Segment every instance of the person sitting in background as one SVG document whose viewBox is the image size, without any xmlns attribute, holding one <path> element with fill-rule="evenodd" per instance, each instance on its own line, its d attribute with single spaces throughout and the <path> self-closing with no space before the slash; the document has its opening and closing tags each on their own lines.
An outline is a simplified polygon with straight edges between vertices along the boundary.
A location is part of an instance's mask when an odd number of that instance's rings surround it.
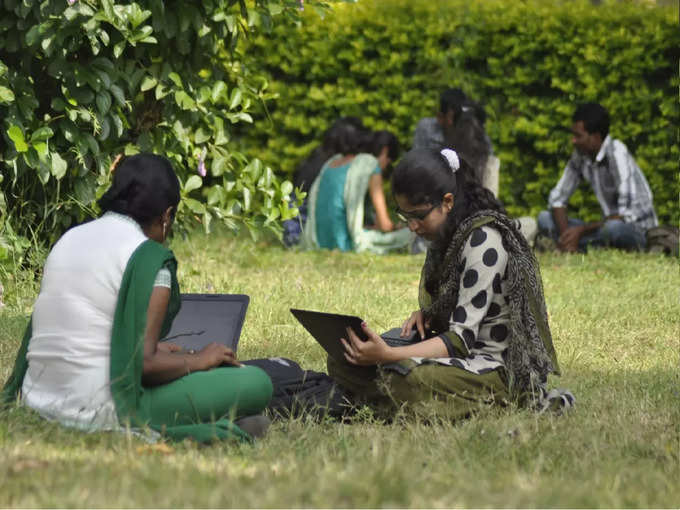
<svg viewBox="0 0 680 510">
<path fill-rule="evenodd" d="M 425 148 L 440 149 L 444 147 L 451 147 L 472 167 L 474 177 L 482 186 L 492 192 L 496 198 L 499 193 L 499 179 L 500 161 L 494 154 L 491 141 L 485 130 L 486 113 L 481 105 L 470 98 L 459 88 L 452 88 L 444 91 L 440 96 L 439 111 L 436 118 L 424 118 L 417 124 L 412 149 Z M 536 220 L 532 217 L 525 216 L 517 219 L 522 233 L 532 246 L 537 232 Z"/>
<path fill-rule="evenodd" d="M 488 181 L 487 186 L 496 196 L 498 191 L 498 174 L 495 172 L 495 183 L 492 175 L 486 178 L 489 164 L 496 165 L 498 160 L 494 157 L 491 141 L 484 129 L 486 114 L 482 106 L 471 99 L 459 88 L 446 89 L 440 96 L 439 109 L 436 117 L 423 118 L 419 121 L 414 134 L 413 149 L 427 148 L 438 149 L 445 147 L 454 147 L 459 154 L 465 159 L 472 168 L 478 181 L 485 184 L 485 177 Z"/>
<path fill-rule="evenodd" d="M 572 142 L 574 150 L 561 178 L 549 195 L 548 204 L 550 211 L 542 211 L 538 217 L 539 233 L 557 242 L 558 249 L 565 252 L 585 251 L 587 246 L 608 246 L 630 250 L 639 250 L 646 247 L 646 231 L 658 225 L 651 191 L 646 179 L 624 143 L 609 136 L 610 117 L 608 112 L 602 105 L 595 103 L 585 103 L 577 107 L 572 118 Z M 602 209 L 603 220 L 586 224 L 581 220 L 567 217 L 566 205 L 583 178 L 590 184 Z"/>
<path fill-rule="evenodd" d="M 443 411 L 454 418 L 464 417 L 483 404 L 503 404 L 516 398 L 521 402 L 546 406 L 555 404 L 571 407 L 574 397 L 567 391 L 548 392 L 546 385 L 548 373 L 560 374 L 550 332 L 538 264 L 527 242 L 490 192 L 479 185 L 470 166 L 452 150 L 421 149 L 409 151 L 401 160 L 394 171 L 392 189 L 400 214 L 411 230 L 431 241 L 421 276 L 418 309 L 403 323 L 402 336 L 410 336 L 414 329 L 417 340 L 408 345 L 393 348 L 363 323 L 363 342 L 350 327 L 343 339 L 345 361 L 328 356 L 328 372 L 348 393 L 352 400 L 381 408 L 404 404 L 417 410 L 423 402 L 438 402 Z"/>
<path fill-rule="evenodd" d="M 293 178 L 293 185 L 304 193 L 308 193 L 312 184 L 320 172 L 324 164 L 334 155 L 340 153 L 340 137 L 344 135 L 344 125 L 349 125 L 359 130 L 365 130 L 360 118 L 348 116 L 337 119 L 325 132 L 322 144 L 315 148 L 312 152 L 298 167 Z M 302 230 L 307 219 L 307 198 L 305 197 L 299 208 L 299 215 L 283 222 L 283 243 L 289 247 L 299 244 Z"/>
<path fill-rule="evenodd" d="M 308 218 L 303 230 L 302 238 L 304 247 L 308 249 L 338 249 L 342 251 L 369 251 L 380 254 L 407 246 L 413 241 L 413 234 L 406 228 L 396 229 L 389 216 L 383 189 L 383 179 L 381 173 L 397 155 L 390 151 L 390 144 L 373 148 L 379 157 L 361 151 L 368 142 L 363 131 L 350 124 L 345 124 L 339 137 L 340 151 L 326 163 L 310 190 L 308 200 Z M 367 226 L 365 201 L 367 194 L 376 217 L 374 224 Z M 389 140 L 397 141 L 393 136 Z M 376 137 L 382 139 L 384 134 Z"/>
<path fill-rule="evenodd" d="M 115 171 L 112 184 L 99 201 L 103 216 L 67 231 L 52 248 L 46 260 L 39 294 L 11 375 L 1 394 L 2 403 L 10 403 L 20 397 L 23 403 L 48 419 L 85 430 L 116 430 L 126 426 L 151 428 L 176 439 L 190 437 L 200 441 L 208 441 L 216 437 L 245 439 L 264 433 L 269 420 L 259 414 L 265 409 L 272 395 L 272 385 L 268 376 L 256 367 L 241 367 L 231 350 L 224 345 L 212 343 L 196 353 L 182 352 L 178 346 L 161 340 L 167 333 L 180 305 L 180 297 L 176 274 L 177 263 L 173 253 L 162 244 L 168 237 L 180 198 L 180 183 L 168 159 L 154 154 L 140 154 L 124 158 Z"/>
</svg>

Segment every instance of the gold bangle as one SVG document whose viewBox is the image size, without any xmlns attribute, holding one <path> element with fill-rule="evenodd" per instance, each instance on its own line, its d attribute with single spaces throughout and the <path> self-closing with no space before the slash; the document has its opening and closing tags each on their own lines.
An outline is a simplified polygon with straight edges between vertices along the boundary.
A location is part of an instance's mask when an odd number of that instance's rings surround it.
<svg viewBox="0 0 680 510">
<path fill-rule="evenodd" d="M 183 358 L 185 369 L 185 376 L 191 374 L 191 370 L 190 370 L 188 362 L 186 358 L 186 357 Z"/>
</svg>

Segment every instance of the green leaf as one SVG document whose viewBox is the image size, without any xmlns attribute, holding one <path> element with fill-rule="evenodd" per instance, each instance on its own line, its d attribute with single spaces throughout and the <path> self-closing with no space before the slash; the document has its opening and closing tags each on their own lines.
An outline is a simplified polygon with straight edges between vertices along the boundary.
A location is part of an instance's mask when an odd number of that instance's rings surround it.
<svg viewBox="0 0 680 510">
<path fill-rule="evenodd" d="M 191 175 L 187 180 L 184 185 L 184 192 L 189 193 L 194 190 L 199 189 L 202 185 L 202 179 L 197 175 Z"/>
<path fill-rule="evenodd" d="M 25 140 L 23 132 L 20 127 L 15 125 L 11 125 L 7 132 L 8 136 L 14 143 L 15 147 L 18 152 L 23 153 L 27 152 L 29 148 Z"/>
<path fill-rule="evenodd" d="M 61 112 L 65 110 L 67 106 L 67 104 L 62 98 L 56 97 L 51 100 L 51 108 L 56 111 Z"/>
<path fill-rule="evenodd" d="M 213 86 L 211 95 L 213 103 L 217 103 L 222 97 L 226 97 L 227 89 L 227 85 L 221 80 L 216 82 Z"/>
<path fill-rule="evenodd" d="M 242 97 L 242 93 L 241 89 L 237 88 L 235 88 L 232 92 L 231 96 L 230 105 L 230 109 L 234 109 L 241 103 Z"/>
<path fill-rule="evenodd" d="M 51 152 L 50 155 L 50 159 L 52 175 L 58 180 L 59 180 L 66 175 L 66 170 L 68 166 L 64 160 L 58 152 Z"/>
<path fill-rule="evenodd" d="M 252 196 L 251 190 L 249 188 L 245 187 L 244 187 L 242 192 L 243 200 L 243 210 L 247 212 L 248 211 L 250 211 Z"/>
<path fill-rule="evenodd" d="M 49 182 L 50 174 L 51 174 L 50 169 L 45 163 L 39 162 L 36 168 L 37 173 L 40 181 L 43 185 L 47 184 Z"/>
<path fill-rule="evenodd" d="M 30 139 L 31 142 L 44 141 L 52 137 L 54 133 L 52 129 L 46 126 L 44 126 L 32 132 Z"/>
<path fill-rule="evenodd" d="M 196 106 L 195 102 L 184 90 L 175 92 L 175 100 L 178 106 L 185 110 L 193 110 Z"/>
<path fill-rule="evenodd" d="M 195 144 L 202 144 L 209 140 L 211 136 L 211 134 L 205 131 L 204 131 L 202 127 L 200 127 L 196 130 L 194 140 L 195 138 Z"/>
<path fill-rule="evenodd" d="M 158 82 L 157 79 L 151 76 L 146 76 L 142 81 L 140 88 L 141 91 L 144 92 L 151 89 L 156 86 Z"/>
<path fill-rule="evenodd" d="M 123 107 L 126 106 L 125 96 L 123 90 L 118 86 L 114 84 L 110 86 L 109 90 L 110 92 L 116 100 L 116 101 L 119 105 Z"/>
<path fill-rule="evenodd" d="M 13 91 L 6 87 L 2 86 L 0 86 L 0 103 L 9 103 L 14 101 L 15 97 Z"/>
<path fill-rule="evenodd" d="M 286 180 L 281 184 L 281 194 L 284 195 L 289 195 L 292 193 L 293 189 L 293 185 L 290 181 Z"/>
<path fill-rule="evenodd" d="M 105 115 L 110 110 L 112 100 L 111 95 L 108 91 L 102 91 L 97 94 L 96 99 L 97 108 L 102 115 Z"/>
<path fill-rule="evenodd" d="M 197 200 L 190 198 L 184 198 L 182 201 L 191 211 L 197 214 L 203 214 L 207 211 L 205 205 Z"/>
<path fill-rule="evenodd" d="M 86 87 L 80 87 L 82 88 L 69 89 L 68 91 L 70 95 L 76 102 L 76 104 L 83 105 L 87 105 L 91 103 L 95 100 L 95 96 L 94 92 L 90 89 Z"/>
<path fill-rule="evenodd" d="M 168 77 L 175 85 L 177 87 L 181 89 L 183 86 L 182 81 L 179 75 L 175 72 L 170 72 L 172 73 L 169 73 Z"/>
<path fill-rule="evenodd" d="M 225 197 L 225 192 L 223 188 L 219 186 L 211 186 L 207 194 L 207 201 L 208 205 L 212 205 L 212 206 L 224 203 Z"/>
<path fill-rule="evenodd" d="M 220 156 L 213 157 L 210 171 L 212 175 L 217 176 L 222 175 L 226 171 L 227 167 L 227 158 Z"/>
<path fill-rule="evenodd" d="M 122 136 L 124 129 L 122 121 L 119 115 L 115 114 L 110 117 L 111 118 L 116 129 L 116 136 L 120 138 Z"/>
<path fill-rule="evenodd" d="M 101 141 L 105 141 L 109 137 L 111 128 L 111 123 L 107 117 L 103 116 L 100 120 L 101 130 L 97 138 Z"/>
<path fill-rule="evenodd" d="M 157 100 L 159 100 L 168 95 L 171 91 L 170 89 L 166 87 L 163 83 L 160 83 L 156 86 L 155 91 L 155 96 Z"/>
<path fill-rule="evenodd" d="M 40 37 L 40 25 L 34 25 L 26 34 L 25 39 L 27 46 L 34 46 L 39 41 Z"/>
<path fill-rule="evenodd" d="M 113 54 L 114 52 L 114 56 L 117 60 L 121 56 L 124 50 L 126 45 L 126 41 L 124 40 L 123 40 L 114 45 Z"/>
<path fill-rule="evenodd" d="M 112 81 L 110 76 L 108 72 L 102 70 L 96 69 L 95 68 L 95 73 L 101 82 L 104 89 L 108 89 L 112 86 Z"/>
<path fill-rule="evenodd" d="M 46 162 L 49 154 L 48 146 L 46 142 L 39 141 L 31 144 L 36 151 L 41 162 Z"/>
</svg>

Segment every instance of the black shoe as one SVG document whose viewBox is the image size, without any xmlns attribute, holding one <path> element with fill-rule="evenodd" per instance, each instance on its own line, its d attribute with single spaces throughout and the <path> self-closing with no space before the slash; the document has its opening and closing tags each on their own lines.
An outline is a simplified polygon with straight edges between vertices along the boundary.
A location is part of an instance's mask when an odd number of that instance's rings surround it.
<svg viewBox="0 0 680 510">
<path fill-rule="evenodd" d="M 259 438 L 264 436 L 272 421 L 265 415 L 260 414 L 258 415 L 254 415 L 248 416 L 235 420 L 236 425 L 254 438 Z"/>
</svg>

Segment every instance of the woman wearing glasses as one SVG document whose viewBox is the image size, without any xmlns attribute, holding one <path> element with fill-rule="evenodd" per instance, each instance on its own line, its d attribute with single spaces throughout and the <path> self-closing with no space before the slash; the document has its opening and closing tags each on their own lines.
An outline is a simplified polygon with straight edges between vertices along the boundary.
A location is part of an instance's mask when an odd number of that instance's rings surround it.
<svg viewBox="0 0 680 510">
<path fill-rule="evenodd" d="M 452 150 L 419 149 L 408 152 L 394 170 L 392 187 L 400 215 L 412 231 L 432 242 L 421 275 L 418 309 L 403 323 L 402 336 L 407 337 L 415 329 L 416 342 L 406 346 L 392 348 L 366 325 L 361 325 L 369 339 L 363 343 L 351 329 L 343 340 L 347 364 L 328 359 L 329 373 L 357 399 L 377 404 L 406 403 L 416 409 L 424 402 L 434 401 L 443 404 L 448 416 L 462 417 L 486 403 L 504 403 L 516 398 L 524 402 L 570 406 L 574 399 L 569 392 L 546 392 L 547 374 L 559 372 L 549 328 L 538 265 L 527 243 L 514 222 L 506 216 L 501 204 L 473 178 L 471 167 Z"/>
</svg>

